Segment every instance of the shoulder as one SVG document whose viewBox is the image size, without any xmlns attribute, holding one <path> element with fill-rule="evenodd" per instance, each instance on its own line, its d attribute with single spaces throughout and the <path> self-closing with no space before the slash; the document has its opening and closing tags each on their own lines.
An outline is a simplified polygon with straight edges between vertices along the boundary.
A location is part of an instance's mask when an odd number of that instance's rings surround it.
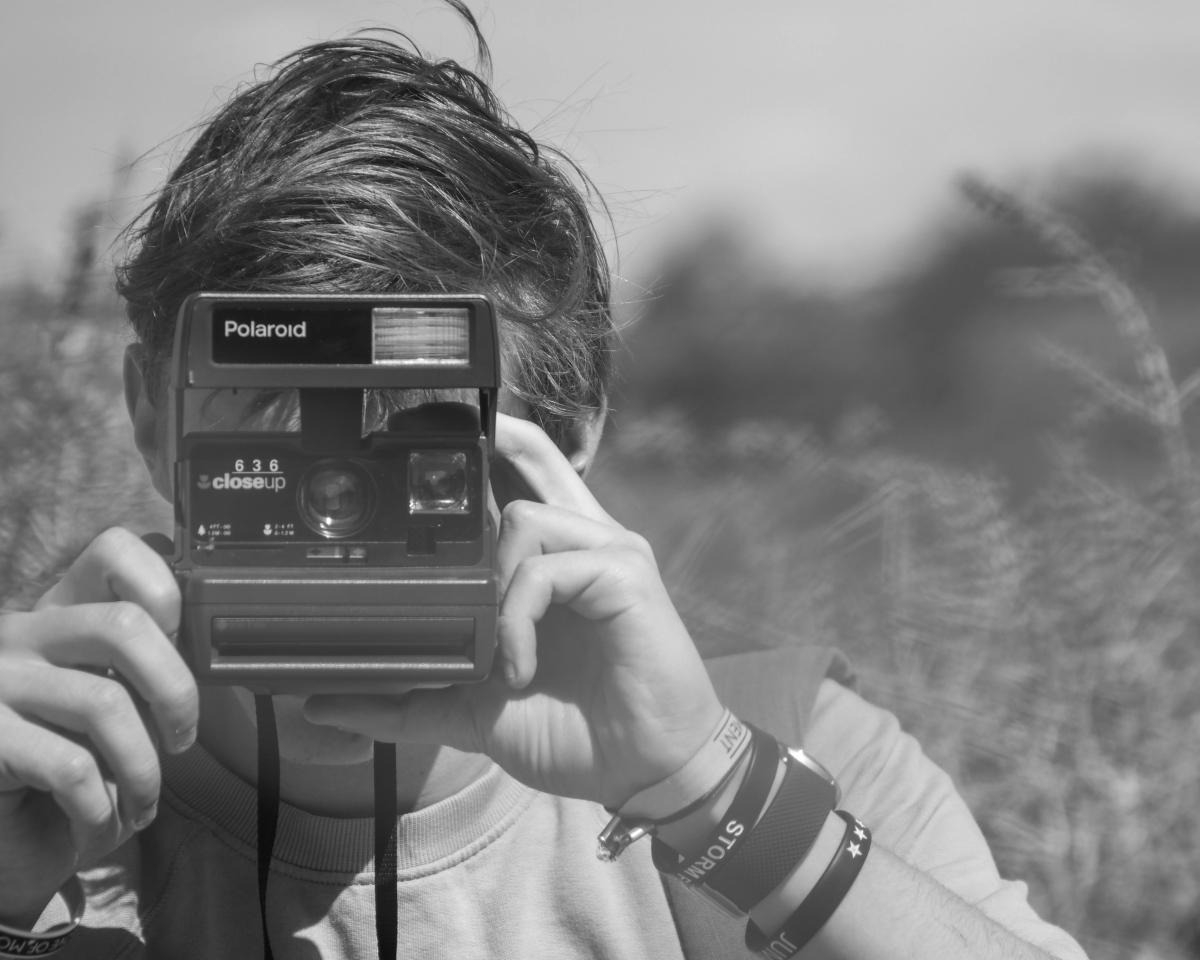
<svg viewBox="0 0 1200 960">
<path fill-rule="evenodd" d="M 736 653 L 708 659 L 705 663 L 719 698 L 741 718 L 764 728 L 783 740 L 798 744 L 804 735 L 820 689 L 826 681 L 840 686 L 853 687 L 855 680 L 849 662 L 836 648 L 816 645 L 787 645 L 773 648 Z"/>
</svg>

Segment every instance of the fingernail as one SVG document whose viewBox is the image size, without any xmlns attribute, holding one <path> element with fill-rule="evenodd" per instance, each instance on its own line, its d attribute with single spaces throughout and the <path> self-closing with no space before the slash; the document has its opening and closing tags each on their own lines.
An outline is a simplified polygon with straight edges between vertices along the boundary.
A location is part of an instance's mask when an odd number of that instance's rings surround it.
<svg viewBox="0 0 1200 960">
<path fill-rule="evenodd" d="M 157 812 L 157 803 L 144 810 L 134 821 L 133 826 L 135 830 L 142 830 L 149 826 L 155 819 Z"/>
<path fill-rule="evenodd" d="M 514 663 L 506 662 L 503 669 L 505 680 L 508 685 L 513 686 L 518 682 L 518 672 Z"/>
<path fill-rule="evenodd" d="M 173 743 L 172 752 L 177 753 L 182 753 L 191 747 L 195 742 L 197 733 L 195 727 L 188 727 L 186 728 L 177 728 L 173 733 Z"/>
</svg>

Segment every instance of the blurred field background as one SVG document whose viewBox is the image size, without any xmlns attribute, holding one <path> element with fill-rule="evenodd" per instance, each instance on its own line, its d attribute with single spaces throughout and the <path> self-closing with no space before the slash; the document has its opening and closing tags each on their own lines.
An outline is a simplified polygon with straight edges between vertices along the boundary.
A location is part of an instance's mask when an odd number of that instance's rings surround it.
<svg viewBox="0 0 1200 960">
<path fill-rule="evenodd" d="M 1081 938 L 1094 958 L 1200 957 L 1200 781 L 1195 758 L 1200 719 L 1195 400 L 1200 383 L 1200 328 L 1196 319 L 1200 221 L 1182 199 L 1107 167 L 1085 177 L 1056 185 L 1043 196 L 1015 196 L 976 179 L 961 183 L 962 209 L 933 228 L 923 261 L 860 297 L 846 298 L 789 286 L 739 259 L 737 238 L 719 227 L 673 259 L 643 321 L 630 332 L 627 391 L 597 483 L 620 518 L 651 534 L 670 585 L 706 649 L 812 640 L 837 644 L 853 656 L 868 696 L 894 710 L 962 789 L 988 836 L 1004 874 L 1027 878 L 1036 907 Z"/>
<path fill-rule="evenodd" d="M 745 28 L 768 26 L 746 60 L 690 6 L 667 24 L 636 5 L 588 8 L 565 41 L 533 3 L 484 13 L 499 69 L 515 63 L 500 92 L 579 157 L 611 200 L 624 253 L 618 293 L 625 337 L 609 432 L 591 482 L 613 514 L 651 538 L 670 588 L 704 651 L 799 642 L 835 643 L 851 654 L 866 696 L 895 711 L 968 798 L 1006 875 L 1026 878 L 1035 907 L 1080 938 L 1094 960 L 1200 959 L 1200 641 L 1197 467 L 1200 415 L 1200 188 L 1165 176 L 1156 160 L 1169 151 L 1185 169 L 1195 125 L 1170 109 L 1191 86 L 1176 71 L 1196 32 L 1192 24 L 1142 16 L 1117 31 L 1118 5 L 957 5 L 946 0 L 916 18 L 878 2 L 803 13 L 793 5 L 760 3 Z M 7 180 L 0 208 L 0 603 L 24 608 L 94 533 L 113 523 L 169 530 L 169 514 L 148 487 L 125 421 L 118 372 L 126 336 L 107 267 L 116 228 L 146 185 L 129 181 L 128 158 L 199 114 L 216 78 L 309 39 L 362 24 L 323 21 L 306 36 L 281 35 L 282 4 L 248 22 L 225 0 L 193 33 L 169 31 L 149 3 L 120 0 L 58 38 L 81 64 L 93 49 L 117 49 L 136 19 L 157 26 L 158 41 L 110 59 L 123 92 L 105 95 L 104 75 L 51 71 L 32 89 L 16 73 L 3 86 L 29 101 L 56 88 L 78 123 L 47 109 L 0 159 Z M 20 187 L 37 163 L 53 171 L 70 215 L 26 231 L 18 213 L 50 202 Z M 25 31 L 0 32 L 0 70 L 44 49 Z M 625 114 L 675 84 L 679 114 L 651 123 Z M 1127 133 L 1121 150 L 1084 153 L 1089 108 L 1106 131 Z M 722 195 L 699 159 L 710 155 L 748 189 Z M 76 128 L 91 152 L 65 145 L 48 161 L 32 148 Z M 1078 52 L 1092 98 L 1076 98 L 1063 65 Z M 411 29 L 437 49 L 444 22 L 418 17 Z M 744 107 L 713 107 L 738 82 L 755 94 Z M 167 89 L 187 79 L 202 100 L 167 104 Z M 599 36 L 599 54 L 574 50 L 583 34 Z M 963 97 L 948 109 L 939 92 L 961 83 Z M 794 46 L 803 72 L 781 81 Z M 949 168 L 984 169 L 983 177 L 953 179 Z M 53 8 L 12 0 L 5 13 Z M 392 7 L 380 2 L 363 15 L 377 23 Z M 955 38 L 922 48 L 921 37 Z"/>
<path fill-rule="evenodd" d="M 1200 390 L 1200 339 L 1196 322 L 1200 217 L 1136 179 L 1107 170 L 1039 197 L 1016 196 L 978 179 L 963 181 L 958 214 L 932 226 L 924 263 L 859 295 L 822 294 L 758 270 L 725 223 L 670 254 L 627 334 L 610 434 L 591 482 L 617 518 L 650 536 L 673 594 L 705 652 L 797 642 L 836 643 L 852 656 L 867 696 L 895 711 L 959 785 L 981 822 L 1005 874 L 1027 878 L 1038 910 L 1081 937 L 1095 959 L 1182 960 L 1199 956 L 1200 783 L 1194 758 L 1200 733 L 1200 622 L 1194 399 Z M 86 210 L 57 288 L 12 284 L 0 293 L 0 595 L 9 609 L 27 606 L 92 535 L 112 523 L 169 530 L 167 512 L 150 490 L 130 441 L 118 384 L 123 323 Z"/>
</svg>

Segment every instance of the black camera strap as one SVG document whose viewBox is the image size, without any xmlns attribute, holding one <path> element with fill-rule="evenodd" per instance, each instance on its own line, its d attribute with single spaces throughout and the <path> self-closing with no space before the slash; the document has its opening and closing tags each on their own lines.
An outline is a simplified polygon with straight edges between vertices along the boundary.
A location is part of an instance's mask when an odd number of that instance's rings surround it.
<svg viewBox="0 0 1200 960">
<path fill-rule="evenodd" d="M 267 888 L 277 825 L 280 794 L 279 750 L 274 707 L 271 695 L 257 693 L 255 697 L 258 740 L 257 851 L 258 888 L 265 960 L 274 960 L 267 925 Z"/>
<path fill-rule="evenodd" d="M 374 742 L 374 809 L 375 917 L 379 958 L 395 958 L 397 954 L 398 922 L 396 748 L 394 743 Z"/>
<path fill-rule="evenodd" d="M 396 752 L 394 743 L 375 742 L 374 747 L 374 840 L 376 928 L 379 958 L 396 958 L 398 942 Z M 270 695 L 258 693 L 255 697 L 258 736 L 257 855 L 258 889 L 265 960 L 274 960 L 267 925 L 267 888 L 277 827 L 280 798 L 280 765 L 277 729 L 273 702 Z"/>
</svg>

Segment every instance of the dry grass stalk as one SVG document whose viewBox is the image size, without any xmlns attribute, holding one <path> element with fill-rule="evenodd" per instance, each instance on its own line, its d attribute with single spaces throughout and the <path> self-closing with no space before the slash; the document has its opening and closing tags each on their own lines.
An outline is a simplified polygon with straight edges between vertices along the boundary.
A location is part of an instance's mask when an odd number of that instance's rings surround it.
<svg viewBox="0 0 1200 960">
<path fill-rule="evenodd" d="M 974 175 L 961 178 L 962 193 L 980 210 L 1002 222 L 1012 224 L 1037 240 L 1047 251 L 1065 262 L 1065 274 L 1060 267 L 1056 278 L 1075 291 L 1087 291 L 1099 300 L 1130 347 L 1146 401 L 1135 408 L 1158 432 L 1166 454 L 1169 472 L 1183 513 L 1194 530 L 1200 531 L 1195 481 L 1188 442 L 1183 427 L 1181 391 L 1172 377 L 1167 356 L 1155 333 L 1150 317 L 1137 294 L 1105 257 L 1059 214 L 1008 192 Z M 1107 384 L 1088 376 L 1089 385 L 1120 403 Z"/>
</svg>

